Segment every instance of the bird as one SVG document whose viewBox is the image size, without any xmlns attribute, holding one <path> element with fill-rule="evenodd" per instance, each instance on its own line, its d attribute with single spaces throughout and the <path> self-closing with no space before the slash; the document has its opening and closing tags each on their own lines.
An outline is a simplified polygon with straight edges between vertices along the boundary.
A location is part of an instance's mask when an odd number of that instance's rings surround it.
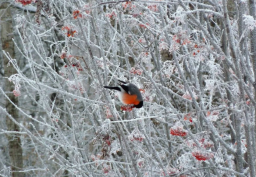
<svg viewBox="0 0 256 177">
<path fill-rule="evenodd" d="M 119 82 L 118 86 L 110 87 L 112 86 L 104 86 L 104 88 L 115 90 L 117 90 L 119 93 L 119 98 L 122 103 L 129 105 L 133 105 L 132 108 L 141 108 L 143 105 L 143 99 L 139 89 L 137 86 L 131 83 L 123 82 L 125 81 L 118 80 Z"/>
</svg>

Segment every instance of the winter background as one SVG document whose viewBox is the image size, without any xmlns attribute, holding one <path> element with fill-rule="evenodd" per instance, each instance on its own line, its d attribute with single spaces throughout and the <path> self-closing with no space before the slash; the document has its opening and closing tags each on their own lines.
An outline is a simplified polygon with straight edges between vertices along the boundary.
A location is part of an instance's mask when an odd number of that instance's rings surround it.
<svg viewBox="0 0 256 177">
<path fill-rule="evenodd" d="M 256 148 L 255 144 L 256 72 L 256 21 L 255 0 L 137 0 L 133 1 L 93 0 L 0 0 L 0 177 L 100 177 L 104 176 L 115 177 L 158 177 L 162 176 L 181 177 L 255 177 L 255 162 Z M 123 104 L 118 100 L 116 92 L 104 89 L 104 85 L 116 86 L 118 79 L 131 82 L 139 87 L 144 99 L 144 106 L 139 109 L 125 109 Z"/>
</svg>

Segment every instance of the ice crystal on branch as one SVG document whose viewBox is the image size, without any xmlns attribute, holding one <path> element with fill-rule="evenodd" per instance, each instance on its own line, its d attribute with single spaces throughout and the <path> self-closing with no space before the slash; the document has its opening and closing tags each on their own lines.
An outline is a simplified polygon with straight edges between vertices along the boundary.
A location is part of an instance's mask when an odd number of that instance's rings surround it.
<svg viewBox="0 0 256 177">
<path fill-rule="evenodd" d="M 189 100 L 192 100 L 192 97 L 188 91 L 185 93 L 184 93 L 182 97 Z M 194 98 L 197 99 L 198 99 L 198 97 L 193 91 L 192 93 Z"/>
<path fill-rule="evenodd" d="M 208 119 L 212 121 L 216 121 L 218 119 L 219 111 L 213 110 L 215 111 L 207 111 L 207 115 L 206 113 L 207 119 Z"/>
<path fill-rule="evenodd" d="M 82 18 L 82 14 L 79 10 L 75 10 L 74 12 L 73 10 L 73 18 L 76 19 L 79 17 L 80 18 Z"/>
<path fill-rule="evenodd" d="M 24 26 L 26 23 L 26 17 L 23 15 L 17 15 L 15 18 L 16 23 L 16 27 L 19 28 L 24 27 Z"/>
<path fill-rule="evenodd" d="M 193 156 L 199 161 L 203 161 L 208 160 L 214 157 L 214 154 L 206 151 L 196 150 L 195 149 L 192 153 Z"/>
<path fill-rule="evenodd" d="M 250 15 L 243 15 L 244 20 L 245 24 L 249 30 L 253 30 L 256 26 L 256 20 L 254 20 L 254 18 Z"/>
<path fill-rule="evenodd" d="M 192 118 L 191 113 L 189 113 L 184 116 L 184 120 L 189 120 L 189 122 L 193 122 Z"/>
<path fill-rule="evenodd" d="M 187 131 L 183 129 L 183 125 L 179 122 L 177 123 L 176 124 L 176 125 L 171 128 L 170 129 L 170 134 L 174 136 L 183 136 L 181 137 L 187 136 Z"/>
<path fill-rule="evenodd" d="M 179 5 L 176 11 L 172 16 L 176 22 L 185 23 L 185 20 L 186 16 L 184 12 L 184 9 L 180 6 Z"/>
<path fill-rule="evenodd" d="M 120 144 L 117 140 L 113 140 L 111 144 L 111 149 L 110 154 L 114 154 L 115 155 L 121 152 L 121 149 Z"/>
<path fill-rule="evenodd" d="M 156 4 L 150 4 L 152 5 L 148 5 L 148 7 L 151 11 L 156 12 L 158 11 L 158 5 Z"/>
<path fill-rule="evenodd" d="M 161 177 L 162 176 L 171 176 L 179 173 L 179 170 L 175 168 L 170 167 L 166 167 L 165 171 L 167 172 L 167 175 L 165 173 L 163 169 L 160 170 Z"/>
<path fill-rule="evenodd" d="M 140 69 L 133 67 L 132 67 L 130 71 L 130 73 L 137 75 L 142 75 L 142 72 L 144 72 Z"/>
<path fill-rule="evenodd" d="M 137 160 L 137 163 L 138 167 L 143 168 L 144 167 L 145 159 L 143 158 L 141 158 Z"/>
<path fill-rule="evenodd" d="M 242 139 L 241 142 L 242 146 L 241 144 L 241 150 L 243 154 L 247 152 L 247 144 L 245 139 Z M 237 148 L 237 142 L 235 142 L 234 145 L 235 148 Z"/>
<path fill-rule="evenodd" d="M 194 164 L 193 160 L 191 156 L 191 153 L 185 153 L 178 157 L 177 161 L 177 165 L 178 164 L 180 168 L 192 168 Z"/>
<path fill-rule="evenodd" d="M 106 164 L 103 164 L 103 169 L 102 169 L 104 174 L 106 175 L 110 172 L 111 168 L 111 166 Z"/>
<path fill-rule="evenodd" d="M 70 90 L 75 91 L 81 91 L 79 92 L 84 93 L 85 89 L 84 91 L 84 85 L 83 87 L 82 81 L 67 81 L 67 84 Z"/>
<path fill-rule="evenodd" d="M 24 6 L 32 3 L 33 0 L 16 0 L 14 1 L 20 3 Z"/>
<path fill-rule="evenodd" d="M 144 38 L 142 37 L 138 39 L 138 42 L 141 43 L 145 43 L 146 42 Z"/>
<path fill-rule="evenodd" d="M 142 140 L 145 139 L 145 136 L 137 129 L 133 130 L 132 132 L 128 137 L 129 140 L 132 141 L 136 140 L 136 141 L 140 142 L 144 141 Z"/>
<path fill-rule="evenodd" d="M 73 27 L 65 26 L 61 28 L 63 29 L 62 30 L 67 32 L 65 33 L 67 36 L 68 37 L 74 37 L 74 34 L 78 32 L 74 29 L 71 28 Z"/>
<path fill-rule="evenodd" d="M 163 41 L 162 40 L 159 44 L 159 51 L 168 50 L 169 48 L 167 43 Z"/>
<path fill-rule="evenodd" d="M 117 16 L 117 14 L 115 10 L 114 9 L 111 13 L 107 13 L 106 16 L 110 19 L 115 19 Z"/>
<path fill-rule="evenodd" d="M 90 14 L 91 12 L 91 5 L 89 4 L 85 4 L 83 10 L 84 10 L 86 14 Z"/>
<path fill-rule="evenodd" d="M 61 59 L 64 59 L 68 57 L 67 54 L 67 52 L 63 51 L 62 52 L 60 56 Z"/>
<path fill-rule="evenodd" d="M 202 134 L 204 135 L 197 135 L 195 138 L 195 140 L 188 140 L 186 141 L 186 145 L 191 148 L 194 148 L 199 146 L 200 147 L 205 149 L 209 149 L 209 148 L 213 147 L 214 144 L 213 143 L 210 139 L 208 135 Z M 196 139 L 197 143 L 195 141 Z"/>
<path fill-rule="evenodd" d="M 187 135 L 187 131 L 182 128 L 178 127 L 174 127 L 176 128 L 171 128 L 170 130 L 170 134 L 174 135 L 175 136 L 186 136 Z"/>
<path fill-rule="evenodd" d="M 21 84 L 20 86 L 20 80 L 21 80 L 19 75 L 17 74 L 15 74 L 11 76 L 7 79 L 15 85 L 14 88 L 13 93 L 15 96 L 16 97 L 20 96 L 21 92 L 20 91 Z"/>
<path fill-rule="evenodd" d="M 15 97 L 17 97 L 21 95 L 20 90 L 13 90 L 13 93 Z"/>
<path fill-rule="evenodd" d="M 126 9 L 130 10 L 136 7 L 131 1 L 126 1 L 128 2 L 123 2 L 122 5 L 124 9 Z"/>
<path fill-rule="evenodd" d="M 214 89 L 216 85 L 216 80 L 212 79 L 206 79 L 205 82 L 205 90 L 210 90 L 208 91 L 214 90 Z"/>
<path fill-rule="evenodd" d="M 107 119 L 109 119 L 113 117 L 113 115 L 112 114 L 109 106 L 104 106 L 105 115 Z"/>
<path fill-rule="evenodd" d="M 149 27 L 149 23 L 144 23 L 146 24 L 140 23 L 139 26 L 140 27 L 145 29 Z"/>
</svg>

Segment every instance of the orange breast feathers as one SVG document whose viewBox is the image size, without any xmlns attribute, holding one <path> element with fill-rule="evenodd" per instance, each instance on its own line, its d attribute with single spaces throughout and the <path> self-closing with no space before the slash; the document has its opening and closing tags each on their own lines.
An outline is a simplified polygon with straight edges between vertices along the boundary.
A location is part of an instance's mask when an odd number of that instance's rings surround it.
<svg viewBox="0 0 256 177">
<path fill-rule="evenodd" d="M 122 102 L 126 104 L 129 104 L 138 105 L 140 101 L 137 100 L 137 95 L 131 95 L 127 93 L 123 93 L 122 98 Z"/>
</svg>

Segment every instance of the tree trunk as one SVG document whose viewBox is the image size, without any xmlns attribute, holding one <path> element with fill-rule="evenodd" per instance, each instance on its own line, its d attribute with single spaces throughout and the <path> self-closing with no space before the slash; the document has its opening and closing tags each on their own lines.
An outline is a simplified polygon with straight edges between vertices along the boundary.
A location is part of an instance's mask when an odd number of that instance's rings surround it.
<svg viewBox="0 0 256 177">
<path fill-rule="evenodd" d="M 15 58 L 14 45 L 13 40 L 12 42 L 13 37 L 12 10 L 10 5 L 8 2 L 0 4 L 1 30 L 1 38 L 2 48 L 11 58 Z M 22 151 L 21 142 L 19 134 L 9 134 L 11 135 L 7 135 L 8 139 L 9 151 L 10 160 L 12 175 L 12 177 L 21 177 L 25 176 L 25 174 L 21 172 L 19 172 L 23 170 L 23 164 Z M 14 90 L 13 83 L 9 82 L 7 78 L 5 84 L 5 86 L 6 95 L 7 95 L 11 101 L 6 100 L 6 109 L 9 114 L 15 119 L 17 120 L 19 115 L 17 110 L 14 105 L 18 105 L 18 98 L 14 96 L 15 95 L 11 92 Z M 14 67 L 10 64 L 8 65 L 9 60 L 8 59 L 5 55 L 3 55 L 4 65 L 4 77 L 8 78 L 12 75 L 16 73 L 16 71 Z M 6 123 L 8 131 L 19 131 L 19 126 L 7 117 L 6 119 Z"/>
<path fill-rule="evenodd" d="M 251 32 L 250 36 L 251 42 L 250 40 L 251 48 L 251 58 L 253 66 L 254 78 L 254 91 L 255 93 L 256 89 L 256 81 L 255 83 L 256 79 L 256 29 L 254 28 Z M 249 0 L 249 12 L 251 16 L 253 16 L 254 20 L 256 17 L 255 0 Z M 254 120 L 255 118 L 254 133 L 254 138 L 256 134 L 256 114 Z M 255 142 L 253 141 L 254 148 L 253 151 L 255 155 L 256 149 Z M 256 94 L 254 93 L 254 97 L 256 100 Z M 255 169 L 254 171 L 256 171 L 256 166 Z M 256 106 L 255 109 L 256 111 Z"/>
</svg>

